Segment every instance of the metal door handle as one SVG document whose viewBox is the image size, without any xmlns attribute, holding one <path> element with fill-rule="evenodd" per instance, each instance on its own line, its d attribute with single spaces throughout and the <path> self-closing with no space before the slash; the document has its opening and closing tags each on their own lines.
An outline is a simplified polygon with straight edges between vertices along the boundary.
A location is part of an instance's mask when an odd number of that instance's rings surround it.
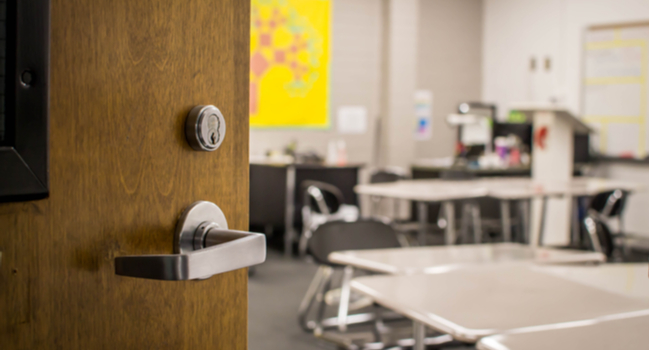
<svg viewBox="0 0 650 350">
<path fill-rule="evenodd" d="M 262 263 L 266 257 L 266 249 L 265 236 L 262 234 L 242 231 L 228 230 L 227 222 L 223 213 L 218 206 L 213 203 L 205 201 L 200 201 L 194 203 L 185 209 L 178 222 L 175 235 L 175 255 L 152 255 L 124 256 L 115 258 L 115 273 L 118 275 L 160 280 L 182 280 L 205 279 L 217 274 Z"/>
</svg>

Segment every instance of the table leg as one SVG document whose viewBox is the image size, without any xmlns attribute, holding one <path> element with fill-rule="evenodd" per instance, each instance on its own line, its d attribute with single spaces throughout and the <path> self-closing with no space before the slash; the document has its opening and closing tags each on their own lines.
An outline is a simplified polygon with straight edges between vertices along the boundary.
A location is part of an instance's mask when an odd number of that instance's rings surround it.
<svg viewBox="0 0 650 350">
<path fill-rule="evenodd" d="M 575 196 L 572 199 L 572 216 L 571 244 L 580 246 L 580 225 L 579 202 L 579 197 Z"/>
<path fill-rule="evenodd" d="M 483 236 L 482 235 L 482 227 L 480 211 L 479 203 L 478 202 L 471 204 L 472 223 L 473 225 L 474 243 L 479 245 L 482 241 Z"/>
<path fill-rule="evenodd" d="M 500 202 L 501 221 L 502 227 L 502 233 L 504 242 L 511 242 L 512 240 L 511 224 L 510 211 L 510 201 L 506 199 L 502 199 Z"/>
<path fill-rule="evenodd" d="M 519 201 L 520 216 L 521 222 L 521 236 L 522 234 L 521 240 L 526 244 L 530 239 L 529 231 L 530 229 L 529 223 L 530 221 L 530 199 L 523 199 Z"/>
<path fill-rule="evenodd" d="M 420 225 L 417 239 L 420 246 L 426 246 L 426 239 L 428 223 L 428 207 L 429 209 L 428 203 L 424 202 L 417 202 L 419 226 Z"/>
<path fill-rule="evenodd" d="M 451 245 L 456 242 L 455 221 L 455 212 L 454 203 L 451 201 L 446 201 L 441 204 L 444 208 L 447 225 L 445 231 L 445 245 Z"/>
<path fill-rule="evenodd" d="M 529 240 L 529 245 L 533 247 L 539 246 L 540 238 L 542 234 L 544 217 L 545 197 L 538 198 L 532 198 L 532 208 L 530 229 Z"/>
<path fill-rule="evenodd" d="M 287 166 L 287 167 L 285 200 L 285 223 L 284 246 L 284 253 L 285 257 L 290 257 L 292 254 L 292 248 L 295 237 L 295 231 L 293 227 L 295 207 L 295 194 L 296 168 L 291 165 Z"/>
<path fill-rule="evenodd" d="M 419 321 L 413 321 L 414 333 L 414 345 L 413 350 L 425 350 L 425 327 L 423 323 Z"/>
<path fill-rule="evenodd" d="M 535 247 L 543 245 L 543 237 L 545 225 L 545 221 L 547 208 L 548 196 L 543 196 L 541 200 L 540 219 L 539 224 L 538 233 L 536 237 L 534 237 L 534 242 L 531 242 Z"/>
</svg>

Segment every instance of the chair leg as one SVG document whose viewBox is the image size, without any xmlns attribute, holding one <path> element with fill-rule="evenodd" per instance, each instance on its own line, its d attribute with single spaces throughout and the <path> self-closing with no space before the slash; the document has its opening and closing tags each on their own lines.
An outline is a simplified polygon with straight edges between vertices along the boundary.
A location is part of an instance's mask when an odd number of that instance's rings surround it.
<svg viewBox="0 0 650 350">
<path fill-rule="evenodd" d="M 299 255 L 302 259 L 306 254 L 308 241 L 312 234 L 311 229 L 306 223 L 299 241 Z"/>
<path fill-rule="evenodd" d="M 599 240 L 597 233 L 597 225 L 595 221 L 591 217 L 587 215 L 587 216 L 584 220 L 585 226 L 589 236 L 592 245 L 594 249 L 594 251 L 602 253 L 603 252 Z"/>
<path fill-rule="evenodd" d="M 347 329 L 347 319 L 350 297 L 350 283 L 353 275 L 354 269 L 350 266 L 346 266 L 343 271 L 343 275 L 342 279 L 340 301 L 339 299 L 338 320 L 338 328 L 341 332 L 345 332 Z"/>
<path fill-rule="evenodd" d="M 325 301 L 325 295 L 328 290 L 329 292 L 332 282 L 332 275 L 333 269 L 328 267 L 329 269 L 329 273 L 326 278 L 322 286 L 322 287 L 316 295 L 315 299 L 318 304 L 318 308 L 315 320 L 315 328 L 321 328 L 322 320 L 323 322 L 325 310 L 327 305 Z"/>
<path fill-rule="evenodd" d="M 299 307 L 298 314 L 299 325 L 306 331 L 310 331 L 316 326 L 308 324 L 307 317 L 311 308 L 316 300 L 318 295 L 322 294 L 322 290 L 327 281 L 331 278 L 332 268 L 321 264 L 318 269 Z M 322 295 L 320 299 L 322 300 Z"/>
<path fill-rule="evenodd" d="M 382 307 L 376 307 L 375 310 L 375 321 L 373 325 L 373 329 L 372 331 L 376 342 L 381 342 L 382 340 L 382 334 L 383 334 L 387 331 L 387 327 L 385 325 L 383 321 L 383 311 Z"/>
</svg>

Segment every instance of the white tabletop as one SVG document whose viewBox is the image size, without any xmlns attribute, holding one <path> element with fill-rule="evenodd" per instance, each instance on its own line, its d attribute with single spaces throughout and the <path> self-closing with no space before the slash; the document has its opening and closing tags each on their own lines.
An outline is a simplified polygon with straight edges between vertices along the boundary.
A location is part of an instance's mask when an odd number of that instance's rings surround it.
<svg viewBox="0 0 650 350">
<path fill-rule="evenodd" d="M 607 259 L 602 253 L 587 251 L 533 247 L 527 245 L 515 243 L 495 243 L 491 244 L 474 244 L 450 246 L 433 246 L 368 250 L 344 251 L 330 253 L 328 258 L 331 262 L 386 274 L 401 274 L 434 273 L 462 265 L 475 264 L 517 262 L 546 263 L 576 263 L 603 262 Z"/>
<path fill-rule="evenodd" d="M 482 338 L 477 344 L 477 349 L 482 350 L 571 350 L 578 349 L 601 350 L 621 349 L 632 350 L 645 350 L 649 349 L 648 332 L 648 314 L 647 310 L 634 317 L 616 318 L 589 322 L 585 322 L 547 327 L 539 327 L 541 329 L 525 330 Z"/>
<path fill-rule="evenodd" d="M 640 311 L 648 309 L 648 300 L 627 297 L 532 269 L 524 265 L 507 264 L 453 269 L 447 272 L 435 274 L 368 276 L 354 279 L 350 285 L 353 289 L 374 299 L 377 303 L 437 330 L 449 334 L 459 341 L 474 342 L 483 337 L 519 328 L 595 319 L 601 317 Z"/>
<path fill-rule="evenodd" d="M 650 297 L 648 282 L 649 268 L 649 263 L 613 263 L 611 264 L 589 265 L 569 265 L 539 266 L 535 267 L 536 270 L 547 273 L 611 292 L 630 297 L 639 298 L 646 300 Z"/>
<path fill-rule="evenodd" d="M 559 181 L 546 181 L 542 182 L 533 180 L 529 178 L 529 182 L 522 182 L 503 185 L 500 181 L 496 186 L 489 187 L 489 196 L 501 199 L 520 199 L 547 196 L 588 196 L 595 195 L 599 193 L 619 189 L 632 192 L 637 191 L 641 191 L 648 186 L 644 184 L 618 180 L 588 177 L 574 177 L 571 181 L 567 182 Z"/>
<path fill-rule="evenodd" d="M 569 195 L 573 196 L 586 195 L 592 195 L 602 192 L 620 189 L 631 191 L 637 191 L 647 188 L 647 184 L 636 183 L 625 181 L 587 177 L 576 177 L 567 182 L 559 181 L 536 181 L 529 177 L 496 177 L 494 178 L 482 178 L 470 180 L 448 180 L 440 179 L 408 180 L 386 183 L 356 185 L 355 192 L 362 194 L 418 201 L 433 202 L 489 196 L 502 199 L 519 199 L 546 196 L 552 196 Z"/>
<path fill-rule="evenodd" d="M 457 181 L 434 179 L 425 179 L 423 180 L 406 180 L 388 183 L 366 184 L 357 185 L 354 189 L 356 193 L 383 197 L 403 199 L 418 201 L 429 201 L 433 202 L 460 199 L 474 198 L 487 196 L 487 189 L 481 186 L 477 186 L 473 181 Z"/>
</svg>

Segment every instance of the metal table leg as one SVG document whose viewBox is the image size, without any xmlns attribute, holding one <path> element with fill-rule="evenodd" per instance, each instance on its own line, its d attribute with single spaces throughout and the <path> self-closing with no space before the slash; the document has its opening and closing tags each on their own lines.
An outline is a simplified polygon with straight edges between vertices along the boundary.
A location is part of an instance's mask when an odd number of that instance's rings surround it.
<svg viewBox="0 0 650 350">
<path fill-rule="evenodd" d="M 285 223 L 284 246 L 284 253 L 285 257 L 290 257 L 292 254 L 292 248 L 295 237 L 295 231 L 293 227 L 295 207 L 295 202 L 296 168 L 291 165 L 287 165 L 286 181 L 285 204 Z"/>
<path fill-rule="evenodd" d="M 545 223 L 546 214 L 547 208 L 548 196 L 543 196 L 541 199 L 541 207 L 540 209 L 541 213 L 539 214 L 540 218 L 538 227 L 536 229 L 538 230 L 537 233 L 532 235 L 530 244 L 535 247 L 543 245 L 543 238 Z"/>
<path fill-rule="evenodd" d="M 425 350 L 425 327 L 423 323 L 419 321 L 413 321 L 414 333 L 414 345 L 413 350 Z"/>
<path fill-rule="evenodd" d="M 570 241 L 572 245 L 580 245 L 580 225 L 579 202 L 579 197 L 572 197 L 572 220 L 571 239 Z"/>
<path fill-rule="evenodd" d="M 530 238 L 529 234 L 530 210 L 530 199 L 523 199 L 519 201 L 519 204 L 521 225 L 521 233 L 522 235 L 521 240 L 525 243 L 529 242 Z"/>
<path fill-rule="evenodd" d="M 428 207 L 429 209 L 428 203 L 424 202 L 417 202 L 418 214 L 418 219 L 420 227 L 418 233 L 417 241 L 420 246 L 426 246 L 426 239 L 428 223 Z"/>
<path fill-rule="evenodd" d="M 500 202 L 501 221 L 502 227 L 502 233 L 504 242 L 511 242 L 512 240 L 511 224 L 510 211 L 510 201 L 506 199 L 502 199 Z"/>
<path fill-rule="evenodd" d="M 446 201 L 442 203 L 445 211 L 445 216 L 447 221 L 447 225 L 445 231 L 445 245 L 451 245 L 456 242 L 455 221 L 454 203 L 451 201 Z"/>
</svg>

